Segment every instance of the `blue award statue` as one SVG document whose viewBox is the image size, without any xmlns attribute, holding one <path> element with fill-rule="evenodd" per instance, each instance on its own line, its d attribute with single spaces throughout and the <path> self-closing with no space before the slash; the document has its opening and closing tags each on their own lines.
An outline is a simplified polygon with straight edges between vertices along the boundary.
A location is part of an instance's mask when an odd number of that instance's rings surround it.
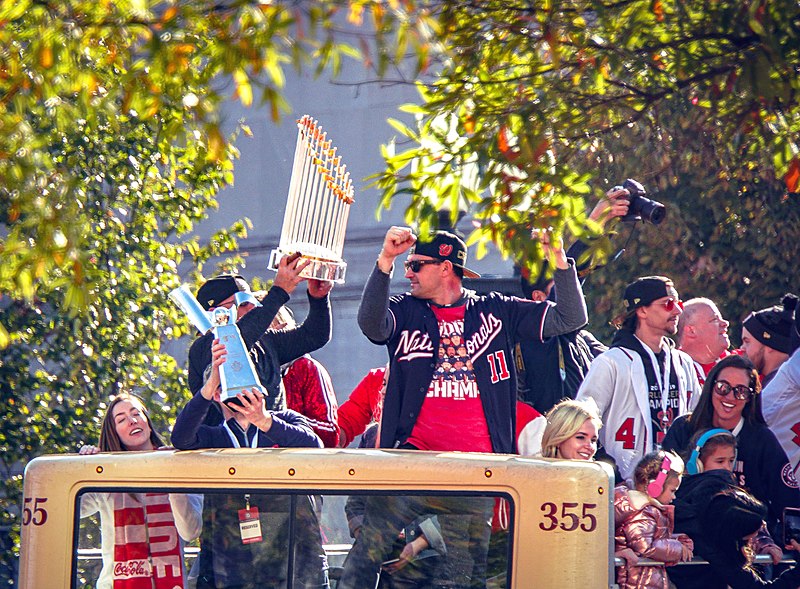
<svg viewBox="0 0 800 589">
<path fill-rule="evenodd" d="M 236 292 L 235 303 L 230 309 L 219 307 L 211 311 L 205 311 L 186 285 L 182 285 L 169 293 L 169 297 L 183 310 L 197 329 L 204 334 L 213 329 L 215 337 L 225 346 L 227 358 L 220 371 L 221 389 L 221 401 L 225 403 L 238 403 L 236 395 L 243 390 L 257 388 L 266 396 L 266 392 L 259 382 L 251 357 L 246 348 L 240 332 L 236 325 L 237 309 L 242 303 L 249 302 L 257 306 L 261 306 L 257 299 L 249 292 Z"/>
</svg>

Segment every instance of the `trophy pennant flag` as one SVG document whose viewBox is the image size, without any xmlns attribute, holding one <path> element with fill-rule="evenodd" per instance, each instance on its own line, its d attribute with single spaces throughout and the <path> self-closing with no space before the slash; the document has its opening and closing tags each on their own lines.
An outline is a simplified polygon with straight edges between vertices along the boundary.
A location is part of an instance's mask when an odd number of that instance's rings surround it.
<svg viewBox="0 0 800 589">
<path fill-rule="evenodd" d="M 346 227 L 351 206 L 354 201 L 354 190 L 350 175 L 332 143 L 315 119 L 305 114 L 297 123 L 298 134 L 289 191 L 279 246 L 271 254 L 268 266 L 270 270 L 277 270 L 280 260 L 287 255 L 298 253 L 311 263 L 301 273 L 302 277 L 343 283 L 347 266 L 342 257 Z"/>
</svg>

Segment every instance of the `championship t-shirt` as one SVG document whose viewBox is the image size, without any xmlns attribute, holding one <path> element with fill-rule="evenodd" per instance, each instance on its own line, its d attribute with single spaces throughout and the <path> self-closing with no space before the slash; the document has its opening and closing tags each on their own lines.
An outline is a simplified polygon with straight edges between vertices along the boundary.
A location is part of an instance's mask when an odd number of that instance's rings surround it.
<svg viewBox="0 0 800 589">
<path fill-rule="evenodd" d="M 492 445 L 471 359 L 464 344 L 464 306 L 439 307 L 431 305 L 438 322 L 440 338 L 439 347 L 436 351 L 436 367 L 418 418 L 407 442 L 420 450 L 451 451 L 492 452 Z"/>
</svg>

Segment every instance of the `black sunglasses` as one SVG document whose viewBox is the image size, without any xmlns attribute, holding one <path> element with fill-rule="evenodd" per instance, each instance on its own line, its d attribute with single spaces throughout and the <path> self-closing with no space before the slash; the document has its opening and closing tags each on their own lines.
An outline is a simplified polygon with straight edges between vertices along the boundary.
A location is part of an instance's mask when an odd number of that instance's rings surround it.
<svg viewBox="0 0 800 589">
<path fill-rule="evenodd" d="M 437 260 L 434 259 L 430 260 L 408 260 L 404 262 L 404 267 L 406 271 L 410 270 L 415 273 L 418 273 L 424 265 L 433 264 L 438 265 L 444 262 L 441 260 Z"/>
<path fill-rule="evenodd" d="M 724 380 L 717 380 L 714 384 L 714 392 L 720 396 L 727 397 L 729 393 L 733 392 L 734 398 L 738 400 L 749 400 L 752 394 L 752 390 L 749 386 L 743 385 L 732 386 L 731 384 Z"/>
</svg>

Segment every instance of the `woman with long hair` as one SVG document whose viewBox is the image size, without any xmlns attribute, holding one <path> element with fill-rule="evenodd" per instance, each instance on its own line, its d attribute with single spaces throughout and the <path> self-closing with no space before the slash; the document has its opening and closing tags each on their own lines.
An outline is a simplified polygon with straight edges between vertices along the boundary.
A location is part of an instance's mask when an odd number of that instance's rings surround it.
<svg viewBox="0 0 800 589">
<path fill-rule="evenodd" d="M 80 495 L 80 515 L 82 519 L 99 512 L 103 566 L 96 584 L 97 589 L 170 589 L 187 587 L 182 544 L 199 537 L 202 524 L 202 496 L 177 493 L 119 493 L 93 492 Z M 98 446 L 84 445 L 79 453 L 85 455 L 103 452 L 153 451 L 164 445 L 162 439 L 154 429 L 143 401 L 132 393 L 122 393 L 111 400 L 104 417 Z M 151 566 L 156 559 L 166 566 Z"/>
<path fill-rule="evenodd" d="M 781 537 L 779 525 L 785 507 L 795 507 L 800 505 L 800 493 L 786 454 L 775 436 L 766 425 L 761 409 L 761 387 L 757 372 L 751 361 L 744 356 L 732 355 L 723 359 L 709 372 L 696 408 L 692 413 L 676 419 L 663 440 L 662 448 L 688 456 L 694 450 L 689 442 L 703 431 L 716 428 L 728 430 L 737 438 L 737 457 L 734 469 L 735 481 L 768 507 L 767 521 L 770 532 L 777 538 Z"/>
</svg>

